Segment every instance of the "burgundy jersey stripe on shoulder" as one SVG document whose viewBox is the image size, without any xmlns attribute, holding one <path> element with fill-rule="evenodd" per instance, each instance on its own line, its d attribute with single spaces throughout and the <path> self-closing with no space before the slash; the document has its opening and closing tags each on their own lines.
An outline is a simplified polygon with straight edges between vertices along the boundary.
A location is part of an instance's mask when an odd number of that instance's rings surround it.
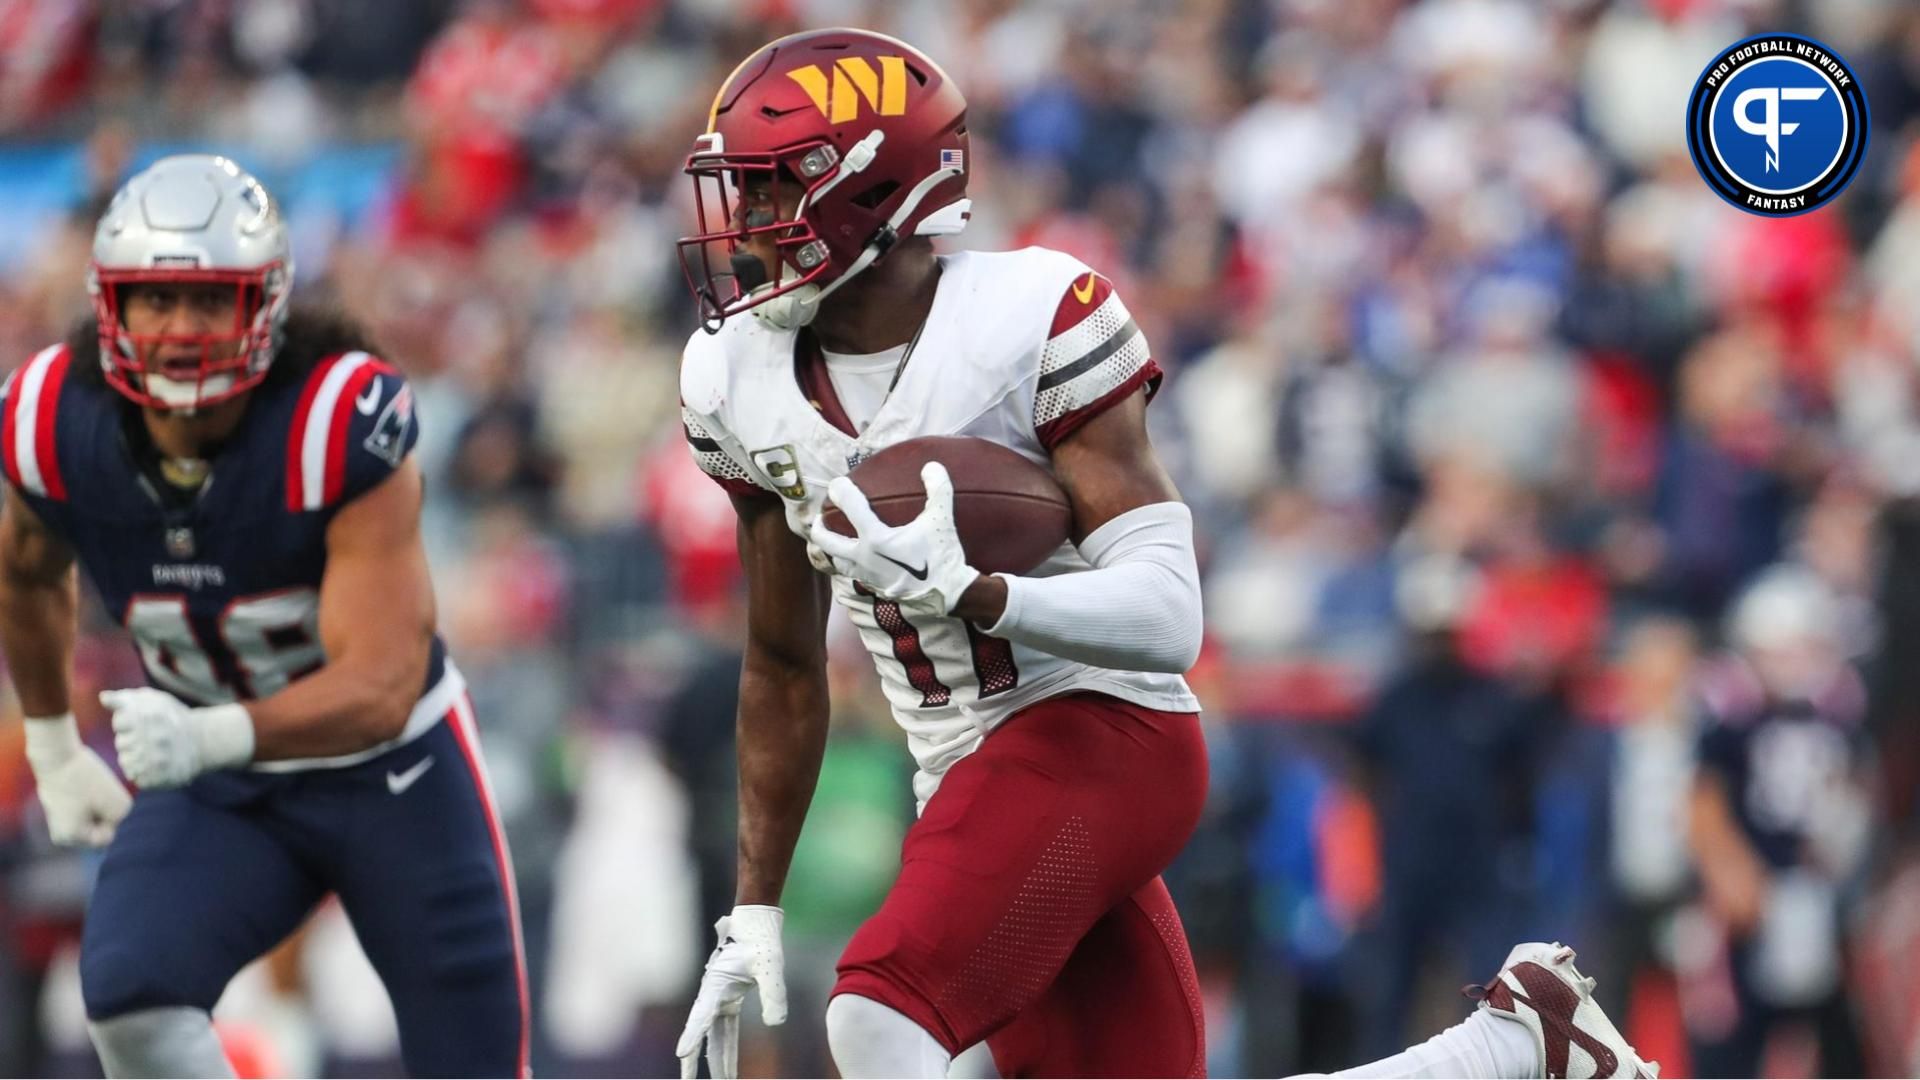
<svg viewBox="0 0 1920 1080">
<path fill-rule="evenodd" d="M 1107 279 L 1090 270 L 1072 282 L 1057 307 L 1046 342 L 1041 348 L 1034 390 L 1033 425 L 1041 444 L 1050 450 L 1072 432 L 1144 385 L 1150 398 L 1161 380 L 1161 371 L 1153 361 L 1143 333 Z"/>
<path fill-rule="evenodd" d="M 1157 363 L 1148 358 L 1145 365 L 1134 372 L 1129 378 L 1094 401 L 1036 427 L 1036 432 L 1043 447 L 1050 451 L 1081 427 L 1136 392 L 1144 390 L 1148 402 L 1152 401 L 1165 377 Z"/>
<path fill-rule="evenodd" d="M 695 462 L 704 474 L 732 494 L 749 495 L 762 494 L 767 490 L 727 453 L 699 415 L 682 402 L 683 430 Z"/>
<path fill-rule="evenodd" d="M 1048 335 L 1051 340 L 1072 329 L 1101 307 L 1114 290 L 1111 283 L 1097 272 L 1089 271 L 1084 275 L 1075 279 L 1063 296 L 1056 310 Z"/>
</svg>

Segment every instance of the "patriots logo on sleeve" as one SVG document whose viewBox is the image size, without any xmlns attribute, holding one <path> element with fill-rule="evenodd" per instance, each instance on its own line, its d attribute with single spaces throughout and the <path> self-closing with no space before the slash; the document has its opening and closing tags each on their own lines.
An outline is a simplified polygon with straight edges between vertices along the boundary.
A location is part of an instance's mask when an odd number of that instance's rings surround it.
<svg viewBox="0 0 1920 1080">
<path fill-rule="evenodd" d="M 407 437 L 413 422 L 413 400 L 411 386 L 403 384 L 376 420 L 373 430 L 363 442 L 364 449 L 385 461 L 389 466 L 397 468 L 405 454 L 408 443 Z"/>
</svg>

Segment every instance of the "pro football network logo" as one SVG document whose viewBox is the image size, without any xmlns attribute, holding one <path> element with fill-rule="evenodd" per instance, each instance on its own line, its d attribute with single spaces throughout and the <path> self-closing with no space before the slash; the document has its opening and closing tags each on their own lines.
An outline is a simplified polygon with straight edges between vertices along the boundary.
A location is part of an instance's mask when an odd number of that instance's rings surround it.
<svg viewBox="0 0 1920 1080">
<path fill-rule="evenodd" d="M 1791 216 L 1815 210 L 1840 194 L 1855 176 L 1868 146 L 1869 114 L 1864 92 L 1847 62 L 1822 43 L 1798 34 L 1764 34 L 1736 42 L 1709 62 L 1692 91 L 1687 110 L 1687 138 L 1693 162 L 1707 184 L 1725 200 L 1748 212 L 1770 216 Z"/>
</svg>

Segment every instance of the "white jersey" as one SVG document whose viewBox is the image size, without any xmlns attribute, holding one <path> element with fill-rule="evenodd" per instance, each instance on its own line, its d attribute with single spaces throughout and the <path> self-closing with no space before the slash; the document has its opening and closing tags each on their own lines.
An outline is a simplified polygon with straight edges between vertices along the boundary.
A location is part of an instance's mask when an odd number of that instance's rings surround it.
<svg viewBox="0 0 1920 1080">
<path fill-rule="evenodd" d="M 750 317 L 730 318 L 717 334 L 695 332 L 684 353 L 681 384 L 686 434 L 701 468 L 733 492 L 774 492 L 782 498 L 789 527 L 802 538 L 823 508 L 827 484 L 867 457 L 896 443 L 924 436 L 971 436 L 1005 445 L 1051 471 L 1050 449 L 1088 419 L 1144 386 L 1151 395 L 1160 377 L 1143 336 L 1109 284 L 1075 258 L 1040 247 L 1015 252 L 946 254 L 933 307 L 897 384 L 857 437 L 834 422 L 844 420 L 827 379 L 796 359 L 797 332 L 774 332 Z M 897 604 L 865 594 L 851 579 L 835 574 L 832 592 L 858 629 L 917 763 L 916 794 L 923 806 L 942 774 L 1011 714 L 1040 700 L 1075 691 L 1098 691 L 1157 710 L 1193 712 L 1200 706 L 1180 675 L 1100 669 L 987 635 L 963 619 L 914 614 L 910 622 Z M 1091 568 L 1071 542 L 1063 544 L 1032 576 L 1077 572 Z"/>
</svg>

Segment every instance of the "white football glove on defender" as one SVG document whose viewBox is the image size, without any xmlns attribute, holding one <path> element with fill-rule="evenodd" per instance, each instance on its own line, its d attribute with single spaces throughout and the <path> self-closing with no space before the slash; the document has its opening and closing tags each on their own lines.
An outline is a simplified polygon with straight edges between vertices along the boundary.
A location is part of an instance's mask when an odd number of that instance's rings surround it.
<svg viewBox="0 0 1920 1080">
<path fill-rule="evenodd" d="M 52 717 L 25 719 L 26 752 L 54 844 L 65 846 L 105 847 L 112 839 L 118 824 L 131 809 L 131 797 L 122 781 L 100 757 L 82 742 L 72 713 Z"/>
<path fill-rule="evenodd" d="M 787 1010 L 781 930 L 784 912 L 777 906 L 741 905 L 715 923 L 719 943 L 709 958 L 689 1018 L 676 1047 L 683 1080 L 696 1078 L 701 1045 L 706 1044 L 710 1075 L 715 1078 L 737 1078 L 740 1013 L 749 989 L 758 985 L 764 1023 L 770 1026 L 785 1022 Z"/>
<path fill-rule="evenodd" d="M 122 770 L 138 787 L 159 789 L 183 786 L 203 772 L 242 765 L 252 760 L 255 740 L 251 717 L 242 704 L 228 704 L 202 708 L 191 708 L 163 690 L 146 687 L 102 692 L 99 701 L 113 712 L 116 749 Z"/>
<path fill-rule="evenodd" d="M 861 582 L 886 599 L 937 608 L 941 615 L 948 615 L 980 573 L 967 563 L 954 521 L 952 484 L 947 470 L 939 462 L 927 462 L 920 472 L 928 494 L 922 514 L 904 526 L 890 527 L 876 517 L 862 491 L 848 477 L 835 478 L 828 487 L 829 500 L 841 510 L 858 535 L 847 538 L 825 527 L 824 518 L 816 518 L 810 529 L 810 541 L 832 559 L 837 572 Z"/>
</svg>

